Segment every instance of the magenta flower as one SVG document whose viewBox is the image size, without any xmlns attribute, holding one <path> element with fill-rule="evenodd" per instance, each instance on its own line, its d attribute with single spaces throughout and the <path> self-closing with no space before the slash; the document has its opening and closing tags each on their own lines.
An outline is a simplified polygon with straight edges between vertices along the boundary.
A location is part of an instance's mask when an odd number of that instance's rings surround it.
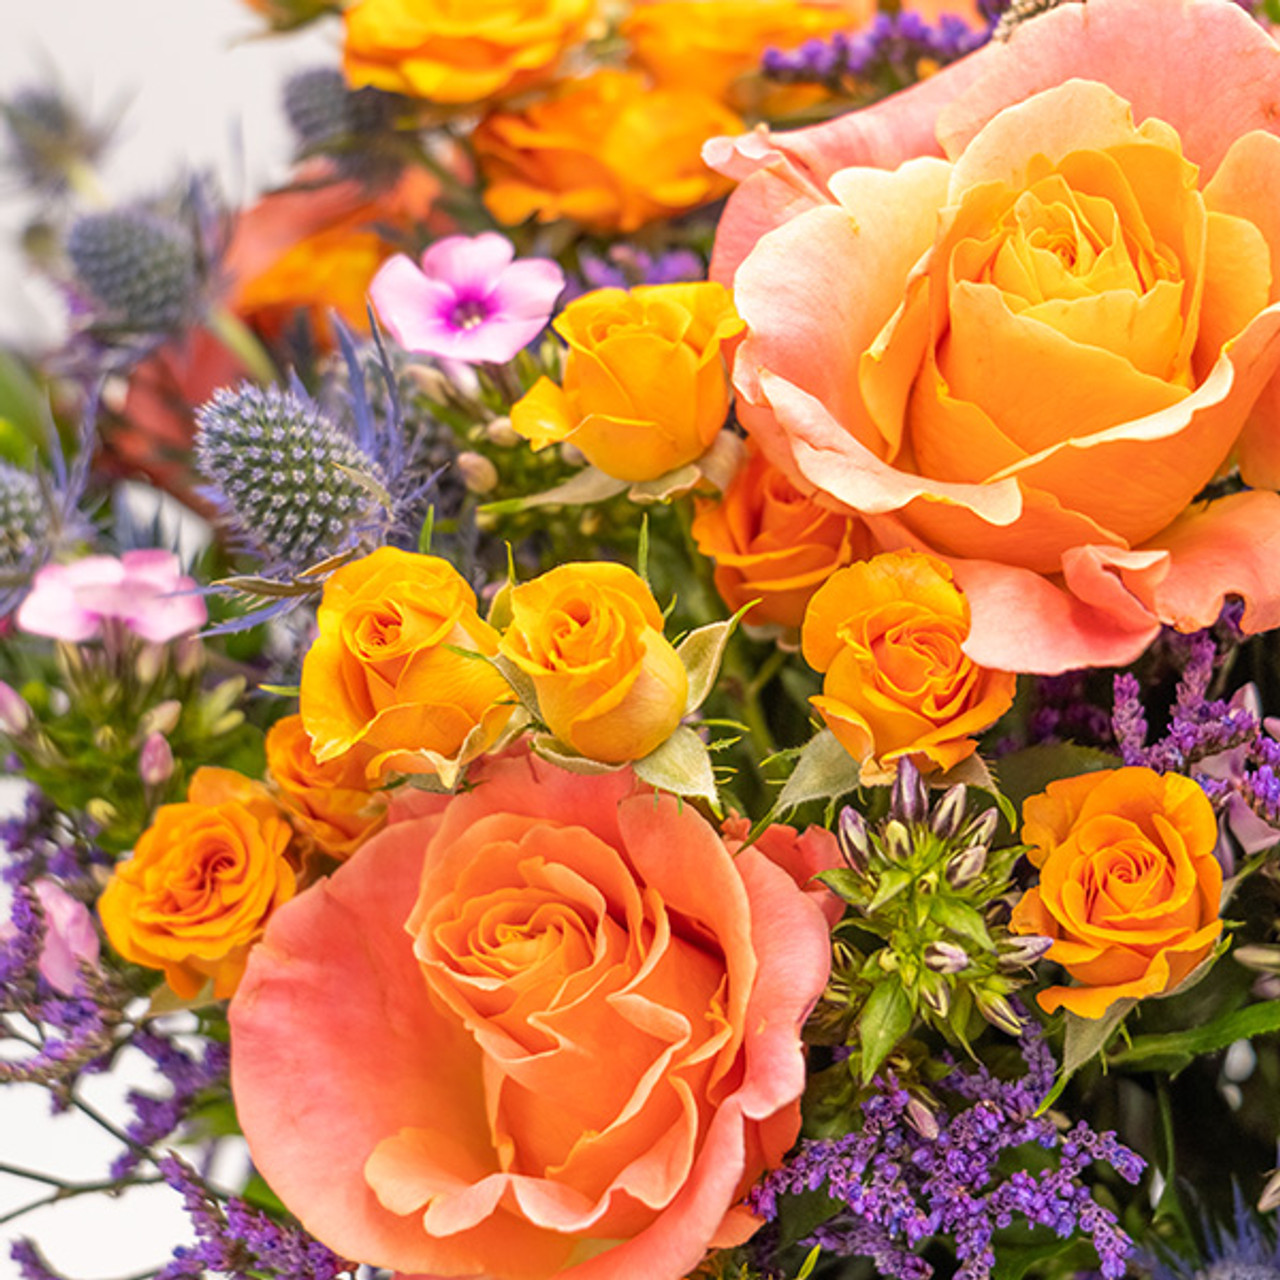
<svg viewBox="0 0 1280 1280">
<path fill-rule="evenodd" d="M 69 564 L 44 566 L 35 576 L 31 591 L 19 608 L 16 619 L 18 627 L 26 632 L 76 643 L 100 636 L 103 620 L 118 620 L 141 639 L 159 644 L 202 627 L 208 616 L 202 598 L 194 594 L 195 580 L 180 573 L 178 558 L 168 551 L 152 549 L 126 552 L 123 557 L 91 556 Z"/>
<path fill-rule="evenodd" d="M 514 261 L 514 246 L 500 234 L 489 232 L 474 237 L 451 236 L 434 243 L 422 256 L 420 269 L 406 255 L 396 255 L 384 264 L 370 285 L 370 296 L 379 318 L 405 350 L 470 363 L 505 363 L 534 338 L 546 324 L 566 280 L 558 264 L 545 258 Z"/>
</svg>

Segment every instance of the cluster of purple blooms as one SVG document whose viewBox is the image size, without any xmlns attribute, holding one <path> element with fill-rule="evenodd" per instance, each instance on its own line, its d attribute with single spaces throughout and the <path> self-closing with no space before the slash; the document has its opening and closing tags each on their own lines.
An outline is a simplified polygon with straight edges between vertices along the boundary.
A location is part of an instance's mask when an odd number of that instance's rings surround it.
<svg viewBox="0 0 1280 1280">
<path fill-rule="evenodd" d="M 938 1088 L 970 1105 L 951 1111 L 927 1109 L 892 1077 L 877 1080 L 875 1094 L 862 1105 L 862 1127 L 846 1136 L 805 1141 L 786 1166 L 766 1176 L 750 1195 L 753 1210 L 771 1220 L 778 1216 L 780 1197 L 822 1190 L 841 1206 L 835 1216 L 817 1228 L 802 1245 L 819 1245 L 830 1255 L 869 1257 L 880 1274 L 900 1280 L 928 1280 L 933 1267 L 914 1250 L 934 1236 L 951 1239 L 959 1262 L 958 1280 L 984 1280 L 994 1267 L 993 1236 L 1019 1219 L 1033 1227 L 1045 1227 L 1064 1240 L 1078 1231 L 1091 1238 L 1105 1280 L 1119 1280 L 1133 1247 L 1110 1210 L 1096 1202 L 1079 1177 L 1089 1164 L 1106 1164 L 1130 1184 L 1139 1180 L 1146 1163 L 1109 1132 L 1096 1133 L 1082 1122 L 1062 1134 L 1050 1117 L 1036 1114 L 1053 1083 L 1054 1060 L 1039 1031 L 1028 1030 L 1021 1045 L 1027 1074 L 1006 1082 L 982 1066 L 953 1069 Z M 1056 1155 L 1056 1161 L 1036 1174 L 1024 1168 L 1006 1176 L 998 1165 L 1003 1152 L 1034 1144 Z"/>
<path fill-rule="evenodd" d="M 769 48 L 761 61 L 765 76 L 784 83 L 818 83 L 837 88 L 846 81 L 878 83 L 886 79 L 904 82 L 914 79 L 921 64 L 947 65 L 978 48 L 990 39 L 993 26 L 1004 4 L 982 4 L 983 16 L 990 19 L 987 25 L 975 28 L 957 15 L 943 14 L 935 25 L 909 9 L 895 14 L 881 13 L 864 29 L 852 34 L 838 33 L 828 39 L 811 39 L 792 52 Z"/>
</svg>

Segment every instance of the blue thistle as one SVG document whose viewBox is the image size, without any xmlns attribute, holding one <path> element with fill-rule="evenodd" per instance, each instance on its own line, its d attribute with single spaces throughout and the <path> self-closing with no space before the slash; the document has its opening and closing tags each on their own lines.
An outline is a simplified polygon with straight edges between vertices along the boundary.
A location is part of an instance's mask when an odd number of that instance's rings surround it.
<svg viewBox="0 0 1280 1280">
<path fill-rule="evenodd" d="M 53 195 L 59 194 L 67 188 L 77 167 L 94 165 L 105 149 L 110 130 L 92 127 L 57 88 L 33 86 L 19 91 L 0 106 L 0 115 L 6 127 L 9 145 L 7 158 L 26 186 Z"/>
<path fill-rule="evenodd" d="M 1203 1221 L 1205 1244 L 1203 1258 L 1198 1261 L 1183 1258 L 1164 1250 L 1159 1257 L 1146 1259 L 1153 1280 L 1280 1280 L 1280 1234 L 1266 1226 L 1249 1207 L 1237 1185 L 1234 1189 L 1234 1206 L 1233 1223 L 1229 1226 Z"/>
<path fill-rule="evenodd" d="M 36 475 L 0 461 L 0 573 L 19 573 L 35 559 L 49 539 L 52 523 L 46 498 Z"/>
<path fill-rule="evenodd" d="M 105 327 L 144 333 L 164 333 L 179 329 L 191 315 L 199 283 L 197 249 L 190 230 L 177 221 L 146 209 L 126 209 L 83 215 L 71 226 L 66 247 L 78 281 L 94 306 L 97 322 Z"/>
<path fill-rule="evenodd" d="M 393 179 L 403 164 L 393 132 L 398 97 L 373 87 L 350 89 L 339 69 L 323 67 L 299 72 L 286 81 L 283 97 L 284 112 L 296 137 L 299 156 L 325 155 L 333 160 L 343 175 L 371 183 Z"/>
<path fill-rule="evenodd" d="M 274 567 L 298 571 L 348 548 L 377 518 L 378 496 L 384 487 L 377 465 L 351 438 L 334 425 L 298 387 L 288 390 L 245 383 L 235 390 L 223 389 L 197 411 L 196 457 L 199 470 L 212 483 L 206 494 L 225 510 L 230 524 L 246 543 L 261 550 Z"/>
</svg>

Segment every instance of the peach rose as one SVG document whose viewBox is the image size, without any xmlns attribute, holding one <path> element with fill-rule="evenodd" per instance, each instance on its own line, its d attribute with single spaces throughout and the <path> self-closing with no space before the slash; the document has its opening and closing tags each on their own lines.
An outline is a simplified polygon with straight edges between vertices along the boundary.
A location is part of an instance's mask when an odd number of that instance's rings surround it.
<svg viewBox="0 0 1280 1280">
<path fill-rule="evenodd" d="M 799 629 L 812 594 L 839 568 L 874 554 L 874 544 L 859 518 L 832 511 L 800 491 L 749 441 L 748 458 L 720 499 L 696 499 L 697 512 L 691 528 L 700 552 L 715 561 L 715 585 L 730 611 L 736 611 L 754 600 L 759 600 L 744 617 L 752 625 L 771 624 L 793 630 Z"/>
<path fill-rule="evenodd" d="M 231 1008 L 233 1094 L 255 1164 L 307 1228 L 342 1254 L 407 1273 L 517 1280 L 680 1280 L 708 1249 L 743 1242 L 758 1224 L 739 1201 L 754 1178 L 781 1158 L 796 1136 L 805 1074 L 799 1027 L 828 977 L 828 931 L 821 909 L 759 847 L 731 850 L 694 808 L 639 789 L 629 771 L 584 778 L 523 754 L 482 761 L 474 790 L 452 797 L 414 796 L 411 821 L 394 822 L 331 877 L 278 914 Z"/>
<path fill-rule="evenodd" d="M 238 985 L 250 951 L 271 914 L 296 893 L 296 874 L 288 856 L 293 831 L 263 787 L 228 769 L 198 768 L 189 786 L 187 802 L 161 806 L 130 857 L 117 865 L 97 905 L 107 938 L 120 956 L 144 967 L 163 970 L 168 986 L 182 999 L 193 999 L 210 979 L 217 999 L 229 997 Z"/>
<path fill-rule="evenodd" d="M 656 219 L 676 216 L 723 195 L 731 184 L 707 168 L 699 155 L 703 143 L 717 134 L 738 132 L 743 126 L 739 118 L 707 94 L 693 89 L 655 89 L 639 74 L 606 69 L 567 83 L 553 96 L 534 103 L 520 112 L 493 112 L 475 129 L 472 139 L 487 187 L 484 200 L 499 222 L 516 226 L 532 216 L 543 222 L 567 217 L 596 232 L 631 232 Z"/>
<path fill-rule="evenodd" d="M 474 592 L 446 560 L 384 547 L 335 571 L 327 580 L 317 616 L 318 634 L 303 662 L 299 710 L 317 762 L 326 762 L 358 749 L 370 780 L 392 772 L 436 772 L 442 762 L 467 749 L 471 755 L 492 743 L 509 717 L 513 700 L 508 684 L 487 661 L 458 652 L 462 650 L 493 656 L 499 636 L 477 613 Z"/>
<path fill-rule="evenodd" d="M 1244 596 L 1250 632 L 1280 624 L 1280 497 L 1255 490 L 1192 506 L 1196 494 L 1235 460 L 1247 484 L 1271 489 L 1280 482 L 1280 212 L 1280 141 L 1273 103 L 1280 92 L 1280 47 L 1237 7 L 1219 0 L 1093 0 L 1060 6 L 906 93 L 809 131 L 720 142 L 707 153 L 722 170 L 747 178 L 723 217 L 712 275 L 732 284 L 747 330 L 735 367 L 739 418 L 797 484 L 865 515 L 883 546 L 927 549 L 949 558 L 974 610 L 967 652 L 987 666 L 1044 672 L 1133 660 L 1166 622 L 1186 631 L 1213 622 L 1227 593 Z"/>
<path fill-rule="evenodd" d="M 968 604 L 944 562 L 916 553 L 886 553 L 837 571 L 814 595 L 804 619 L 801 644 L 806 662 L 824 675 L 823 694 L 810 699 L 840 743 L 872 775 L 885 772 L 902 756 L 911 756 L 918 768 L 951 768 L 976 750 L 974 735 L 993 724 L 1012 704 L 1016 681 L 1012 673 L 983 669 L 962 651 L 970 625 Z"/>
<path fill-rule="evenodd" d="M 316 760 L 300 715 L 285 716 L 273 725 L 266 736 L 267 769 L 281 803 L 287 811 L 296 831 L 321 854 L 343 860 L 386 822 L 386 795 L 369 789 L 358 753 L 349 753 L 322 763 Z"/>
<path fill-rule="evenodd" d="M 1062 1007 L 1085 1018 L 1100 1018 L 1114 1002 L 1172 991 L 1210 952 L 1221 933 L 1220 904 L 1223 876 L 1214 852 L 1218 837 L 1216 816 L 1206 795 L 1194 781 L 1177 774 L 1160 775 L 1143 767 L 1126 767 L 1059 780 L 1024 803 L 1022 839 L 1031 847 L 1028 857 L 1040 871 L 1040 885 L 1027 891 L 1013 911 L 1011 929 L 1055 939 L 1046 957 L 1062 965 L 1080 985 L 1049 987 L 1036 998 L 1049 1014 Z"/>
<path fill-rule="evenodd" d="M 626 566 L 603 563 L 566 563 L 513 590 L 511 596 L 512 622 L 501 638 L 499 651 L 532 680 L 543 719 L 553 735 L 585 757 L 616 764 L 639 759 L 656 749 L 676 730 L 684 714 L 689 684 L 685 667 L 663 632 L 663 615 L 646 583 Z"/>
<path fill-rule="evenodd" d="M 344 69 L 351 87 L 371 86 L 439 103 L 472 104 L 548 80 L 566 48 L 583 37 L 596 9 L 595 0 L 487 0 L 483 4 L 454 0 L 356 0 L 345 9 Z"/>
<path fill-rule="evenodd" d="M 511 427 L 538 449 L 563 441 L 573 444 L 596 468 L 617 479 L 636 483 L 654 479 L 698 459 L 708 450 L 727 420 L 731 394 L 721 350 L 742 327 L 728 292 L 717 283 L 698 282 L 596 290 L 571 301 L 552 325 L 569 346 L 560 388 L 544 376 L 511 410 Z"/>
</svg>

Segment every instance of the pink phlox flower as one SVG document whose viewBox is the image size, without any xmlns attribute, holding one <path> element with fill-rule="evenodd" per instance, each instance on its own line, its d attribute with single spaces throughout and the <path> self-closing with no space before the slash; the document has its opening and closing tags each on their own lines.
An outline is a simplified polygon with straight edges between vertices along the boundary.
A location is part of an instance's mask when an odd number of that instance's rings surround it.
<svg viewBox="0 0 1280 1280">
<path fill-rule="evenodd" d="M 542 258 L 514 261 L 514 245 L 500 234 L 488 232 L 473 237 L 452 235 L 435 243 L 422 255 L 420 268 L 402 253 L 386 261 L 373 280 L 368 291 L 379 318 L 405 350 L 470 363 L 505 363 L 537 336 L 547 322 L 566 279 L 556 262 Z"/>
<path fill-rule="evenodd" d="M 16 620 L 21 631 L 76 643 L 98 637 L 105 619 L 118 619 L 140 638 L 158 644 L 200 628 L 207 619 L 207 609 L 201 597 L 193 593 L 197 583 L 180 572 L 179 561 L 173 553 L 157 549 L 127 551 L 122 557 L 90 556 L 70 564 L 45 566 L 35 576 L 31 591 L 19 608 Z"/>
<path fill-rule="evenodd" d="M 84 986 L 79 969 L 81 960 L 96 966 L 100 953 L 100 941 L 88 908 L 50 879 L 38 879 L 32 886 L 44 919 L 44 931 L 37 967 L 40 974 L 59 995 L 72 996 L 82 993 Z M 18 931 L 10 921 L 0 922 L 0 945 L 11 941 Z"/>
</svg>

